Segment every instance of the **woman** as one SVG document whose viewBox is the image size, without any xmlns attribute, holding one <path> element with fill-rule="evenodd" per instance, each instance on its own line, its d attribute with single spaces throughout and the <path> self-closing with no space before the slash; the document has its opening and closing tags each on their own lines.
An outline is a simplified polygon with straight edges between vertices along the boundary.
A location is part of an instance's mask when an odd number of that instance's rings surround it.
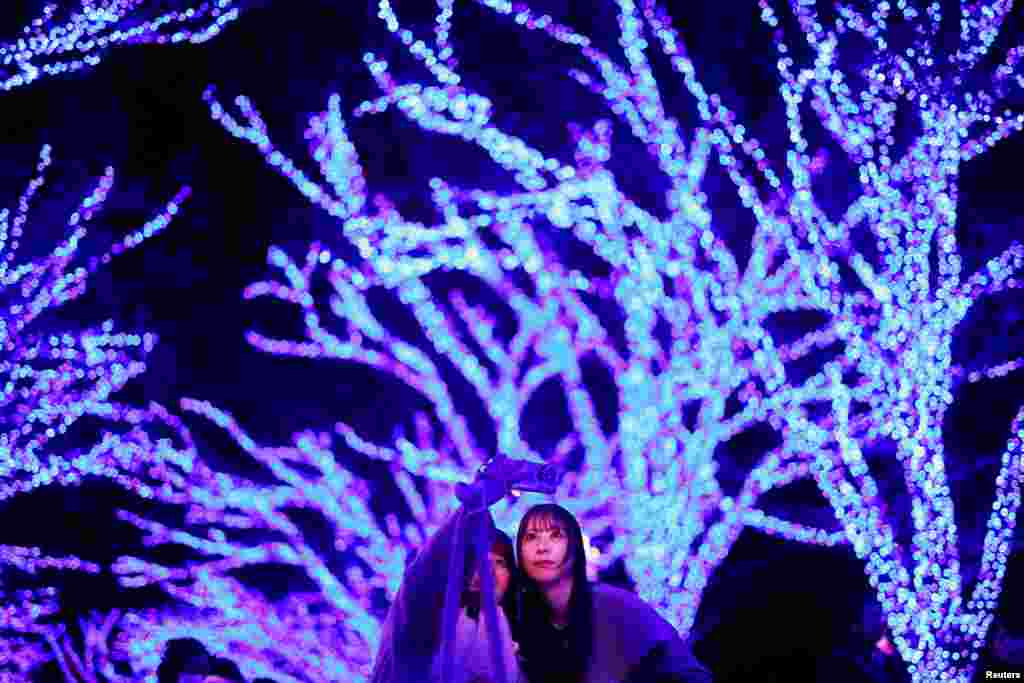
<svg viewBox="0 0 1024 683">
<path fill-rule="evenodd" d="M 457 671 L 451 680 L 465 680 L 471 683 L 495 683 L 496 679 L 491 670 L 489 639 L 483 600 L 482 582 L 479 571 L 471 569 L 476 564 L 473 552 L 467 554 L 465 575 L 470 577 L 460 596 L 455 633 L 453 658 L 456 666 L 464 675 Z M 500 608 L 496 612 L 499 633 L 504 647 L 504 659 L 507 683 L 521 683 L 516 652 L 518 648 L 513 639 L 511 625 L 515 616 L 514 588 L 517 584 L 513 544 L 510 536 L 496 529 L 491 529 L 493 541 L 489 550 L 488 557 L 494 588 L 494 600 Z M 432 667 L 436 678 L 440 679 L 443 653 L 438 651 Z"/>
<path fill-rule="evenodd" d="M 530 683 L 710 683 L 710 674 L 694 657 L 673 627 L 652 608 L 628 591 L 588 581 L 582 531 L 577 521 L 569 511 L 555 504 L 544 504 L 532 507 L 520 522 L 516 544 L 523 584 L 518 627 L 521 662 Z"/>
<path fill-rule="evenodd" d="M 511 539 L 495 528 L 486 507 L 502 497 L 504 490 L 481 490 L 479 481 L 475 488 L 460 490 L 460 499 L 474 503 L 460 507 L 426 543 L 407 570 L 402 585 L 391 606 L 370 681 L 377 683 L 525 683 L 519 668 L 510 624 L 516 581 L 516 570 Z"/>
</svg>

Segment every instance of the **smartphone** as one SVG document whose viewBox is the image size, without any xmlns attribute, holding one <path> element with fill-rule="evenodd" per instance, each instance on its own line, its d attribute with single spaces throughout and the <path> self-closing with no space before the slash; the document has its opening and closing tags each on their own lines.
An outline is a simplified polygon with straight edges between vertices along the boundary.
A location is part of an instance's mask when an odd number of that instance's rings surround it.
<svg viewBox="0 0 1024 683">
<path fill-rule="evenodd" d="M 510 489 L 517 491 L 527 491 L 548 494 L 554 494 L 565 473 L 564 469 L 556 465 L 516 459 L 505 460 L 504 466 Z"/>
</svg>

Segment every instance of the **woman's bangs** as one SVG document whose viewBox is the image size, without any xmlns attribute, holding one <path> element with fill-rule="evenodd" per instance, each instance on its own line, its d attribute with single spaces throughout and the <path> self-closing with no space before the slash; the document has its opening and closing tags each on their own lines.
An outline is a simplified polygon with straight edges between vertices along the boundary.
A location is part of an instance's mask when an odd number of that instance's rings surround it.
<svg viewBox="0 0 1024 683">
<path fill-rule="evenodd" d="M 563 514 L 559 508 L 553 507 L 541 507 L 528 512 L 522 523 L 525 530 L 545 531 L 555 528 L 561 529 L 564 533 L 569 534 L 572 528 L 571 524 L 565 519 Z"/>
</svg>

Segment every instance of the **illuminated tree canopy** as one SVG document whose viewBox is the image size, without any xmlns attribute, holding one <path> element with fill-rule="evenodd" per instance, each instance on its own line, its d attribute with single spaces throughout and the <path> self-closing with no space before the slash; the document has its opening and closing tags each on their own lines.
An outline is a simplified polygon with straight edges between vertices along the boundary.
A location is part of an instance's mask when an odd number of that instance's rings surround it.
<svg viewBox="0 0 1024 683">
<path fill-rule="evenodd" d="M 293 158 L 252 101 L 239 95 L 228 105 L 212 86 L 204 95 L 211 116 L 228 134 L 248 143 L 338 228 L 333 242 L 317 241 L 300 255 L 277 245 L 268 251 L 272 277 L 248 285 L 242 298 L 278 301 L 304 328 L 295 339 L 251 329 L 246 341 L 268 355 L 375 371 L 412 390 L 422 408 L 385 443 L 347 421 L 295 434 L 286 446 L 261 444 L 228 412 L 201 398 L 182 399 L 180 408 L 227 434 L 252 465 L 274 481 L 217 471 L 180 418 L 158 406 L 116 413 L 134 435 L 59 466 L 72 479 L 102 471 L 145 497 L 187 510 L 181 527 L 130 510 L 121 512 L 152 548 L 185 547 L 194 558 L 177 564 L 131 554 L 110 567 L 124 588 L 161 587 L 173 606 L 119 615 L 105 627 L 91 670 L 113 679 L 109 658 L 127 661 L 137 673 L 153 671 L 163 641 L 186 634 L 237 660 L 245 673 L 288 681 L 355 681 L 369 672 L 384 605 L 398 587 L 408 557 L 454 506 L 453 488 L 494 455 L 561 462 L 571 470 L 556 498 L 579 516 L 602 567 L 622 557 L 641 594 L 684 634 L 693 628 L 709 581 L 745 528 L 806 544 L 850 547 L 862 563 L 897 648 L 914 681 L 971 679 L 1002 588 L 1020 502 L 1024 408 L 1012 422 L 995 480 L 977 580 L 965 581 L 943 426 L 958 388 L 1019 372 L 1024 356 L 979 367 L 954 364 L 952 348 L 972 307 L 1021 287 L 1024 245 L 1016 241 L 972 272 L 965 272 L 957 223 L 962 167 L 1023 127 L 1017 47 L 995 49 L 1011 3 L 961 3 L 956 48 L 950 52 L 943 6 L 758 2 L 755 12 L 773 39 L 784 124 L 783 144 L 758 141 L 724 94 L 711 92 L 666 10 L 653 0 L 616 0 L 617 55 L 598 47 L 599 41 L 524 5 L 488 0 L 463 4 L 497 16 L 506 30 L 536 34 L 574 54 L 564 87 L 602 102 L 606 117 L 585 125 L 550 114 L 552 124 L 567 131 L 564 148 L 550 149 L 506 128 L 490 92 L 516 84 L 488 82 L 487 65 L 457 60 L 460 6 L 439 0 L 433 27 L 406 24 L 388 0 L 379 0 L 378 17 L 401 48 L 403 64 L 391 64 L 382 46 L 362 59 L 380 93 L 360 103 L 335 93 L 304 131 L 311 161 Z M 516 187 L 469 186 L 441 176 L 401 179 L 429 187 L 436 221 L 409 218 L 387 194 L 372 194 L 356 125 L 393 114 L 428 142 L 448 137 L 486 156 Z M 798 482 L 813 482 L 837 521 L 828 527 L 768 510 L 764 499 Z M 273 600 L 236 578 L 239 568 L 282 565 L 300 572 L 312 588 Z M 661 179 L 663 211 L 646 206 L 612 165 L 620 134 L 631 136 L 629 165 Z M 567 419 L 542 448 L 528 435 L 531 405 L 554 391 Z M 910 535 L 903 535 L 868 453 L 888 454 L 910 513 Z M 721 455 L 755 430 L 769 446 L 729 485 Z M 371 505 L 378 484 L 360 473 L 365 462 L 384 464 L 403 500 L 384 514 Z M 288 512 L 313 509 L 327 524 L 334 544 L 328 556 Z M 12 493 L 43 442 L 8 441 Z M 511 529 L 534 499 L 526 496 L 494 506 L 497 525 Z M 684 119 L 665 95 L 667 71 L 654 61 L 665 62 L 696 116 Z M 736 247 L 737 226 L 714 210 L 724 192 L 750 231 L 748 243 Z M 854 197 L 837 208 L 838 165 L 853 169 Z M 49 386 L 46 371 L 9 357 L 9 372 Z M 786 315 L 817 322 L 793 339 L 777 333 Z M 12 549 L 3 561 L 16 567 L 33 549 Z M 69 402 L 75 389 L 62 384 L 46 391 Z M 708 182 L 713 171 L 732 181 L 728 188 Z M 88 357 L 71 355 L 69 368 L 84 367 Z M 12 340 L 6 354 L 31 352 Z M 107 392 L 85 403 L 106 406 Z"/>
</svg>

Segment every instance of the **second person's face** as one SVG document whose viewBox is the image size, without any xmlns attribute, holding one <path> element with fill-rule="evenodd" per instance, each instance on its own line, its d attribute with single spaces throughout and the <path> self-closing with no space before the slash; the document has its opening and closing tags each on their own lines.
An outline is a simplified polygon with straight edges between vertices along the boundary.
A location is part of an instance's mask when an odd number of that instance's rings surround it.
<svg viewBox="0 0 1024 683">
<path fill-rule="evenodd" d="M 489 559 L 494 581 L 495 600 L 500 603 L 508 589 L 511 577 L 511 568 L 500 550 L 492 549 L 489 553 Z M 470 581 L 469 588 L 470 591 L 481 591 L 480 577 L 475 572 Z"/>
</svg>

